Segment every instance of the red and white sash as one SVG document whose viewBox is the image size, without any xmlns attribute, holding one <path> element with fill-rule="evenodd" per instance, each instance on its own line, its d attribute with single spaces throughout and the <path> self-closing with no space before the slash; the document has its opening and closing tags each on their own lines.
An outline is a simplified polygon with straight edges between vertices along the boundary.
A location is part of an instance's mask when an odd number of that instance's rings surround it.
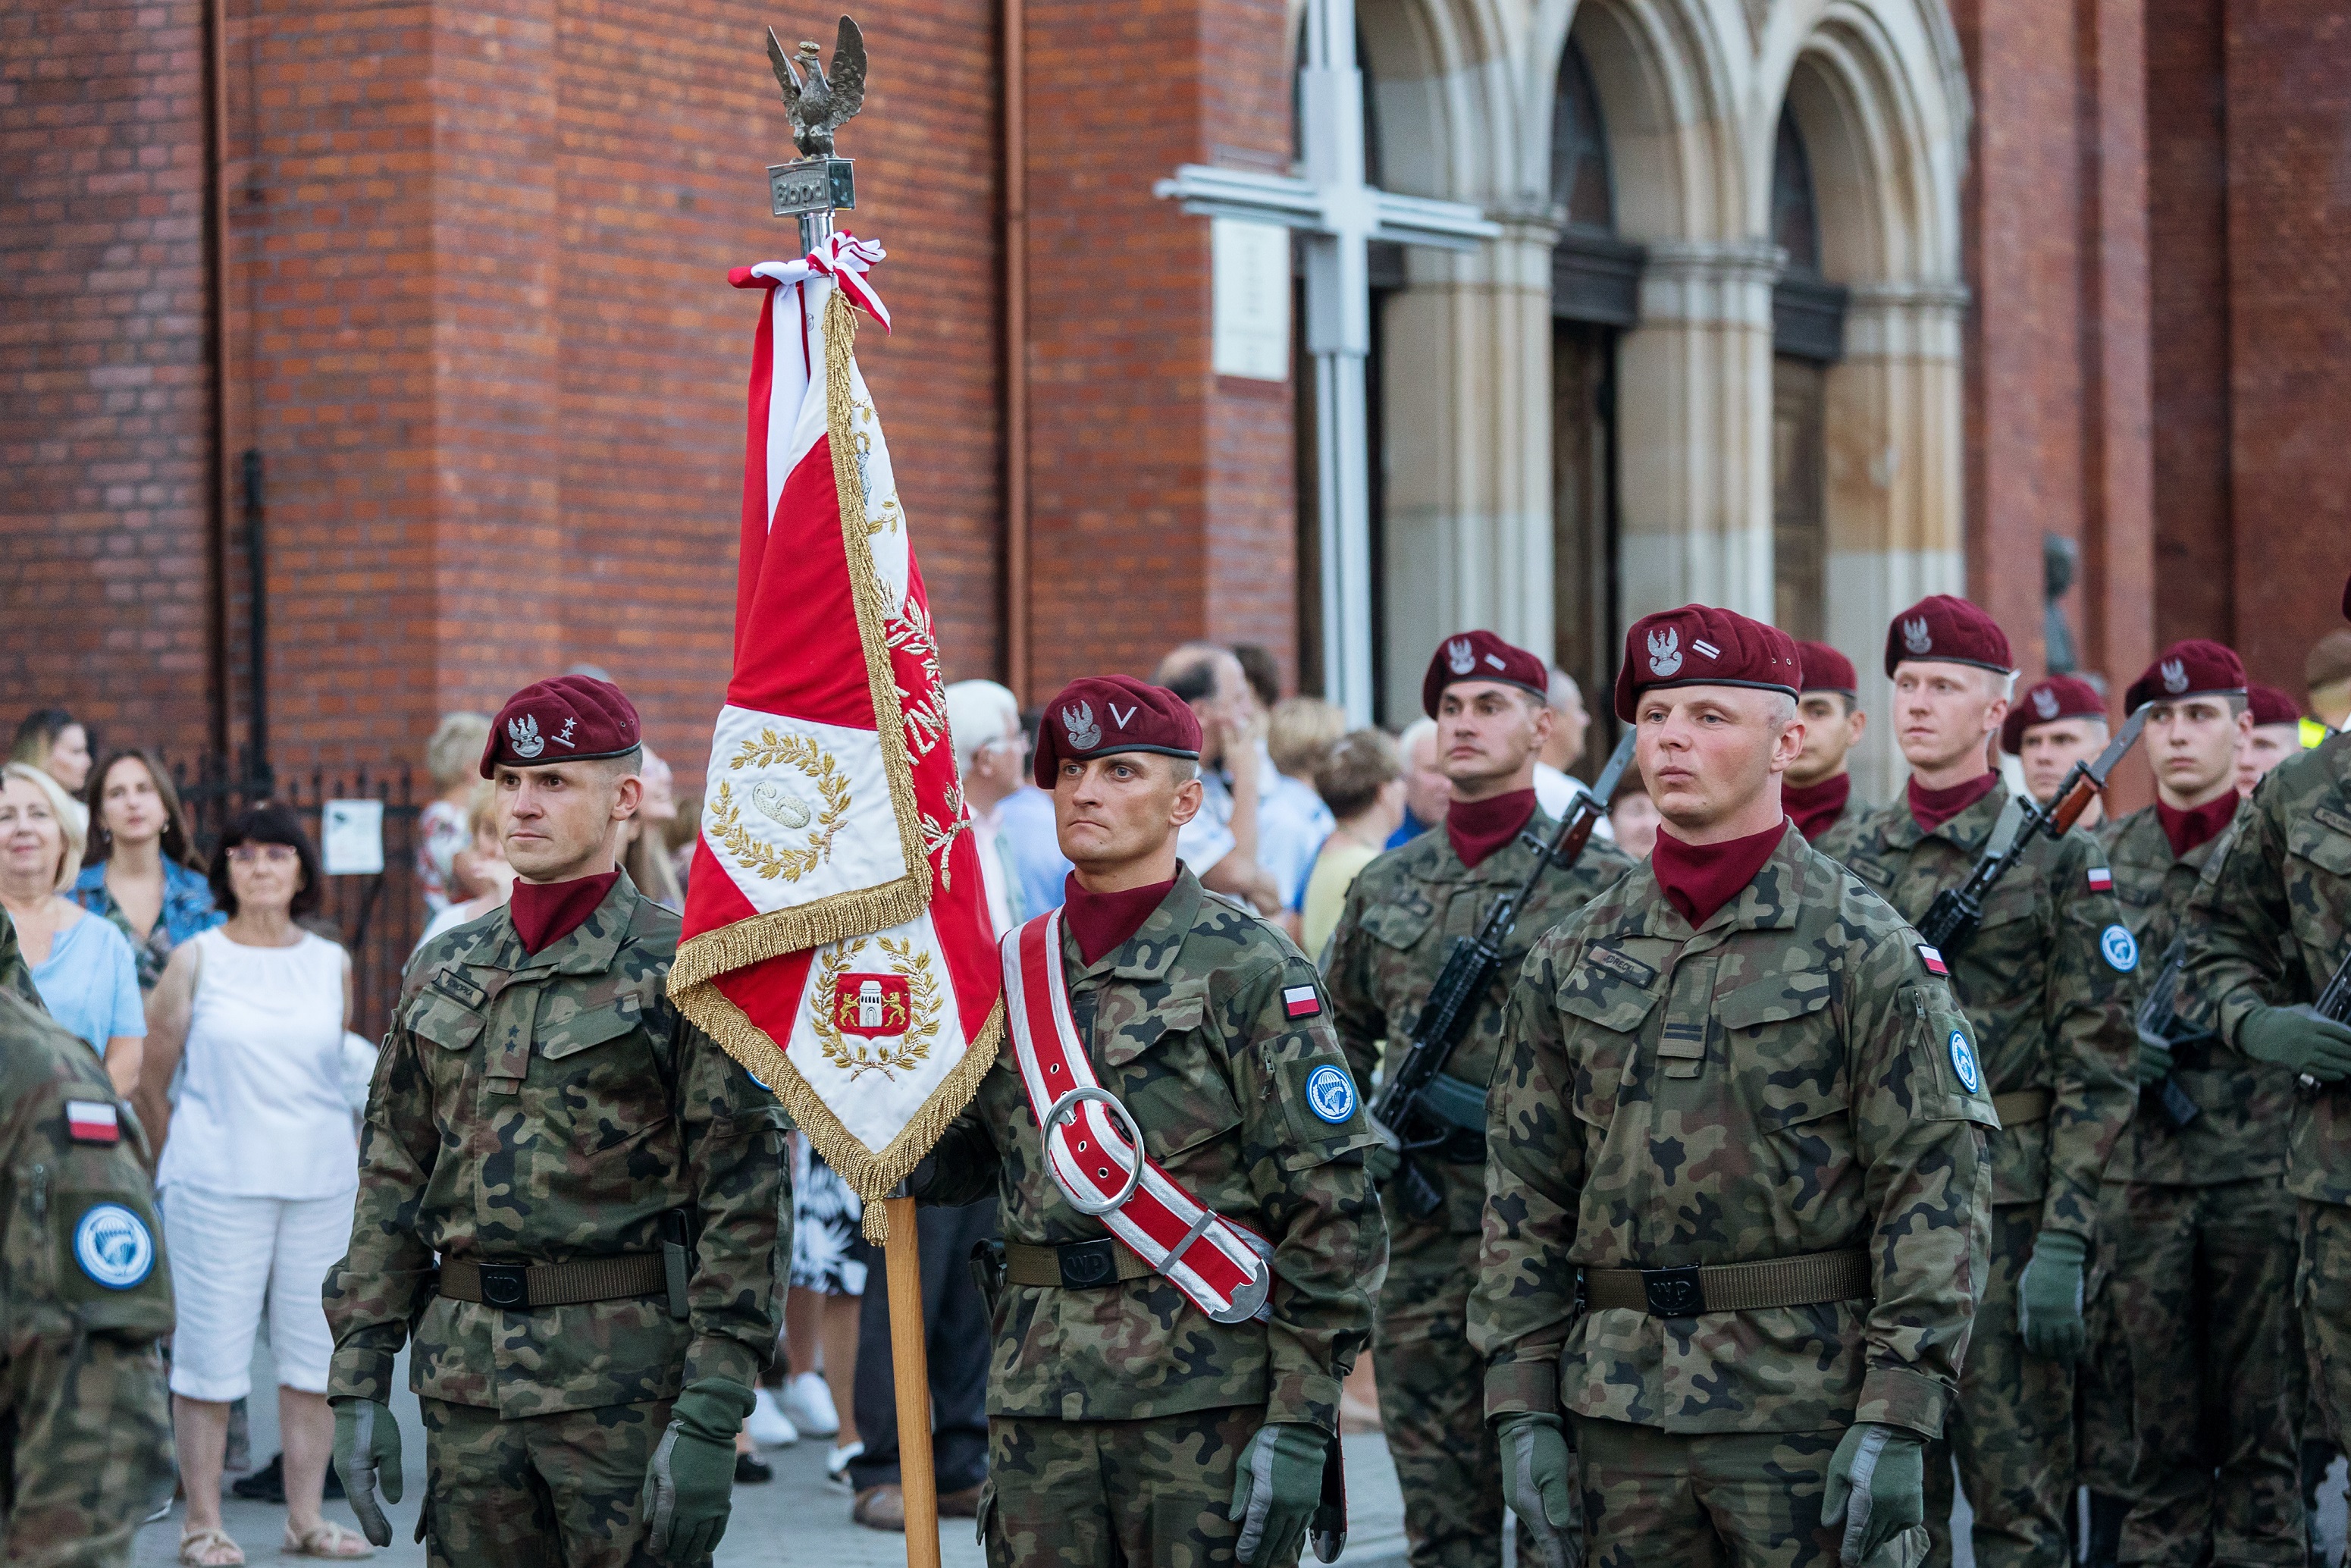
<svg viewBox="0 0 2351 1568">
<path fill-rule="evenodd" d="M 1101 1217 L 1110 1231 L 1218 1323 L 1236 1323 L 1269 1314 L 1270 1248 L 1260 1237 L 1200 1204 L 1165 1175 L 1139 1147 L 1140 1129 L 1100 1084 L 1069 1009 L 1061 956 L 1060 910 L 1029 920 L 1001 940 L 1008 1017 L 1026 1092 L 1043 1136 L 1049 1173 L 1071 1202 Z M 1057 1124 L 1052 1110 L 1079 1091 L 1088 1096 L 1064 1105 Z"/>
</svg>

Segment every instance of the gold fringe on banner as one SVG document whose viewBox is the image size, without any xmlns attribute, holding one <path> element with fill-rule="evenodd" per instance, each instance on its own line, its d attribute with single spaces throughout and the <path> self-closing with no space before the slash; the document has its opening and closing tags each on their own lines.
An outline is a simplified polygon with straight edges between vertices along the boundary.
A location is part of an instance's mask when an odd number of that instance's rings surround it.
<svg viewBox="0 0 2351 1568">
<path fill-rule="evenodd" d="M 878 1244 L 887 1237 L 883 1200 L 904 1180 L 972 1098 L 998 1055 L 1006 1026 L 1000 998 L 958 1063 L 888 1146 L 875 1153 L 852 1134 L 789 1061 L 785 1050 L 716 988 L 723 975 L 783 955 L 841 942 L 912 922 L 931 904 L 932 869 L 923 845 L 901 704 L 887 646 L 886 623 L 894 610 L 874 562 L 853 442 L 854 312 L 836 286 L 824 310 L 828 441 L 834 469 L 843 549 L 884 766 L 908 874 L 883 884 L 737 921 L 681 945 L 667 986 L 679 1009 L 772 1092 L 815 1147 L 863 1202 L 865 1239 Z"/>
</svg>

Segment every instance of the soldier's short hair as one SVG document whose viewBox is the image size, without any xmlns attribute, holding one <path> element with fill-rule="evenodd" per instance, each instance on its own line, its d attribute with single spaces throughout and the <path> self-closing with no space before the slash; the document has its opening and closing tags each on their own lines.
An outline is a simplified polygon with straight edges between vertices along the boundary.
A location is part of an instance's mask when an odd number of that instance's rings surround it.
<svg viewBox="0 0 2351 1568">
<path fill-rule="evenodd" d="M 1404 776 L 1402 758 L 1397 744 L 1375 727 L 1353 731 L 1334 741 L 1313 775 L 1316 789 L 1335 817 L 1349 820 L 1372 808 L 1384 785 Z"/>
</svg>

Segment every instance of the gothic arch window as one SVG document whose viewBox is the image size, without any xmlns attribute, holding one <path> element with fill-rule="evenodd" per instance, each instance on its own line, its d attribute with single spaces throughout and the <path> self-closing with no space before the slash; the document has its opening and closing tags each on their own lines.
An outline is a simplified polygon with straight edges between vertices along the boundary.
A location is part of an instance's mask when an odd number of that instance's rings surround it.
<svg viewBox="0 0 2351 1568">
<path fill-rule="evenodd" d="M 1774 355 L 1772 429 L 1774 618 L 1778 625 L 1799 638 L 1818 639 L 1825 632 L 1827 416 L 1828 369 L 1843 356 L 1846 290 L 1823 277 L 1820 215 L 1810 155 L 1795 115 L 1784 107 L 1776 130 L 1769 235 L 1785 256 L 1773 293 Z"/>
<path fill-rule="evenodd" d="M 1615 231 L 1614 187 L 1604 123 L 1587 58 L 1572 37 L 1562 53 L 1555 98 L 1552 142 L 1552 193 L 1572 227 L 1610 234 Z"/>
</svg>

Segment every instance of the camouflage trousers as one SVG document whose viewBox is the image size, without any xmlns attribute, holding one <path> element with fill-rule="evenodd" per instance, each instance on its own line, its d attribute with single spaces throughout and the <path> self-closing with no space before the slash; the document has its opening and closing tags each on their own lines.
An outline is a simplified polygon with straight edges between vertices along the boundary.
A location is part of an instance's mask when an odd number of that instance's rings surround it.
<svg viewBox="0 0 2351 1568">
<path fill-rule="evenodd" d="M 2038 1203 L 1996 1205 L 1992 1211 L 1989 1267 L 1965 1358 L 1959 1394 L 1946 1419 L 1944 1441 L 1930 1446 L 1927 1458 L 1927 1521 L 1932 1542 L 1928 1568 L 1949 1568 L 1953 1456 L 1973 1512 L 1973 1557 L 1980 1568 L 2057 1568 L 2071 1561 L 2070 1531 L 2075 1490 L 2074 1371 L 2069 1365 L 2027 1354 L 2019 1326 L 2020 1281 L 2038 1229 Z"/>
<path fill-rule="evenodd" d="M 1820 1519 L 1826 1471 L 1842 1432 L 1676 1434 L 1644 1426 L 1580 1416 L 1570 1417 L 1589 1568 L 1836 1568 L 1843 1527 L 1823 1527 Z M 1870 1568 L 1918 1561 L 1925 1549 L 1924 1531 L 1913 1529 L 1871 1559 Z"/>
<path fill-rule="evenodd" d="M 979 1511 L 978 1533 L 991 1568 L 1205 1568 L 1233 1565 L 1239 1526 L 1227 1517 L 1240 1455 L 1265 1418 L 1263 1406 L 1236 1406 L 1139 1420 L 1090 1422 L 1003 1416 L 989 1420 L 988 1473 Z"/>
<path fill-rule="evenodd" d="M 2300 1315 L 2314 1413 L 2324 1420 L 2325 1431 L 2338 1447 L 2351 1437 L 2351 1207 L 2306 1199 L 2298 1199 L 2298 1255 L 2294 1294 Z"/>
<path fill-rule="evenodd" d="M 170 1496 L 173 1467 L 164 1369 L 154 1343 L 89 1334 L 69 1342 L 37 1342 L 0 1364 L 0 1560 L 15 1568 L 122 1568 L 131 1561 L 134 1531 L 145 1515 Z"/>
<path fill-rule="evenodd" d="M 2084 1478 L 2091 1489 L 2128 1501 L 2118 1561 L 2128 1563 L 2294 1564 L 2304 1552 L 2298 1449 L 2304 1386 L 2294 1307 L 2294 1200 L 2275 1177 L 2196 1186 L 2109 1182 L 2101 1192 L 2103 1282 L 2092 1305 L 2090 1358 L 2080 1373 Z"/>
<path fill-rule="evenodd" d="M 1379 1301 L 1373 1349 L 1384 1433 L 1402 1491 L 1409 1562 L 1413 1568 L 1489 1568 L 1499 1562 L 1503 1509 L 1499 1442 L 1487 1426 L 1483 1406 L 1484 1362 L 1466 1338 L 1468 1299 L 1478 1272 L 1479 1234 L 1449 1232 L 1441 1222 L 1413 1221 L 1390 1206 L 1390 1264 Z M 1522 1537 L 1519 1562 L 1533 1563 L 1531 1542 Z"/>
<path fill-rule="evenodd" d="M 609 1406 L 504 1420 L 492 1408 L 422 1400 L 426 1435 L 426 1479 L 419 1531 L 434 1568 L 653 1568 L 654 1561 L 643 1547 L 639 1514 L 641 1491 L 651 1458 L 669 1419 L 669 1401 Z"/>
</svg>

